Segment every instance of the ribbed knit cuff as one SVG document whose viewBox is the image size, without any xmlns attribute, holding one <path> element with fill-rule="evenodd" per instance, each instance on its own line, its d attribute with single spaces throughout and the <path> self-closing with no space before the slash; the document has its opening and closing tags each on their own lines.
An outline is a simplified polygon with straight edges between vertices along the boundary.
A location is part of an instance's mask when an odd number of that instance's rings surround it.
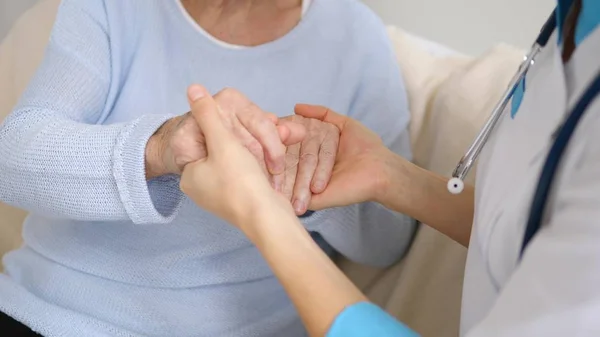
<svg viewBox="0 0 600 337">
<path fill-rule="evenodd" d="M 179 179 L 174 176 L 166 176 L 155 179 L 149 182 L 146 180 L 145 161 L 145 151 L 148 140 L 163 123 L 175 116 L 153 115 L 146 115 L 132 123 L 120 134 L 115 145 L 113 170 L 120 196 L 124 206 L 131 220 L 137 224 L 147 224 L 170 223 L 176 215 L 184 195 L 179 188 Z"/>
</svg>

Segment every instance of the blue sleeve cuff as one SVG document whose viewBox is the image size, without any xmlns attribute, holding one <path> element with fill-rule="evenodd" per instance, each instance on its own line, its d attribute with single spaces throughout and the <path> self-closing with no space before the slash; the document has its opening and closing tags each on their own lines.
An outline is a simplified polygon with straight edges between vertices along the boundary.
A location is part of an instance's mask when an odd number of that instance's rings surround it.
<svg viewBox="0 0 600 337">
<path fill-rule="evenodd" d="M 183 195 L 179 188 L 179 183 L 177 177 L 171 176 L 160 177 L 149 182 L 146 180 L 145 161 L 145 152 L 147 141 L 161 125 L 174 116 L 152 115 L 147 115 L 136 121 L 123 132 L 119 137 L 116 144 L 114 154 L 114 174 L 121 199 L 128 214 L 132 221 L 137 224 L 149 224 L 168 223 L 173 220 L 183 199 Z"/>
<path fill-rule="evenodd" d="M 398 321 L 390 315 L 374 304 L 363 302 L 351 306 L 345 309 L 335 320 L 330 330 L 326 337 L 420 337 L 417 333 Z"/>
</svg>

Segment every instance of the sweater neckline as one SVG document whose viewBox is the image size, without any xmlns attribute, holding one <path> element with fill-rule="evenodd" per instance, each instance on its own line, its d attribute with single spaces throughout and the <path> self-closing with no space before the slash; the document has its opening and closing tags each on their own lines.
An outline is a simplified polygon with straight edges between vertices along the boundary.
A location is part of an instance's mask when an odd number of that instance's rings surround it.
<svg viewBox="0 0 600 337">
<path fill-rule="evenodd" d="M 246 54 L 260 53 L 268 51 L 283 49 L 294 45 L 294 41 L 312 26 L 318 11 L 320 1 L 312 0 L 311 1 L 303 0 L 303 7 L 309 4 L 310 6 L 303 9 L 303 14 L 302 18 L 296 26 L 291 29 L 288 33 L 279 38 L 269 42 L 255 46 L 243 46 L 229 45 L 240 48 L 233 48 L 224 46 L 225 42 L 219 40 L 212 36 L 199 25 L 187 11 L 180 0 L 172 0 L 176 7 L 175 10 L 177 16 L 179 16 L 180 21 L 184 21 L 186 26 L 195 33 L 197 37 L 201 39 L 211 48 L 215 50 L 230 54 Z M 215 40 L 223 43 L 215 43 Z"/>
</svg>

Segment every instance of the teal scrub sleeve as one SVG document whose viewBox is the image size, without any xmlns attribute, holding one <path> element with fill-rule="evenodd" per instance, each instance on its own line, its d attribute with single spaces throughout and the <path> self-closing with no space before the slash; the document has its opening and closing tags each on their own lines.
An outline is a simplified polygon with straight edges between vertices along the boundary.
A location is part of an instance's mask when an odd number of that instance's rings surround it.
<svg viewBox="0 0 600 337">
<path fill-rule="evenodd" d="M 388 314 L 379 307 L 373 304 L 365 302 L 361 302 L 347 308 L 337 316 L 326 337 L 419 337 L 418 334 Z"/>
</svg>

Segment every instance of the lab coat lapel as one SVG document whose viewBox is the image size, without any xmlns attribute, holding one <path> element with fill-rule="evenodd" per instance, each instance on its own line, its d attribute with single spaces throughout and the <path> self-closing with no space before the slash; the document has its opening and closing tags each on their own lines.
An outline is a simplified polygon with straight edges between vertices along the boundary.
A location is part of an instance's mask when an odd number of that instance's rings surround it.
<svg viewBox="0 0 600 337">
<path fill-rule="evenodd" d="M 552 136 L 562 123 L 594 79 L 600 72 L 600 64 L 597 52 L 600 48 L 600 30 L 597 30 L 578 46 L 567 67 L 563 66 L 559 49 L 554 54 L 552 71 L 540 66 L 540 71 L 549 72 L 547 77 L 534 84 L 540 89 L 535 91 L 535 103 L 531 102 L 527 112 L 531 117 L 521 121 L 532 129 L 532 142 L 541 149 L 531 153 L 529 167 L 522 172 L 515 175 L 520 183 L 513 185 L 511 193 L 505 196 L 506 204 L 499 208 L 498 215 L 492 218 L 496 220 L 487 233 L 488 241 L 487 249 L 488 269 L 490 274 L 499 290 L 507 282 L 517 265 L 525 226 L 528 218 L 533 192 L 539 178 L 539 174 L 545 161 L 549 149 L 553 142 Z M 572 160 L 563 162 L 561 171 L 569 173 L 578 162 Z M 551 213 L 554 195 L 550 195 L 547 211 Z M 577 129 L 583 129 L 589 126 L 583 119 Z M 555 185 L 560 186 L 562 179 L 560 174 L 556 179 Z M 546 216 L 544 222 L 551 221 L 550 216 Z M 547 94 L 547 101 L 539 101 Z M 583 118 L 596 118 L 597 116 L 589 115 Z M 573 150 L 566 155 L 573 155 Z"/>
<path fill-rule="evenodd" d="M 555 35 L 548 43 L 545 52 L 541 54 L 527 77 L 526 90 L 521 109 L 512 121 L 509 115 L 503 124 L 503 138 L 498 140 L 494 150 L 494 157 L 499 152 L 503 158 L 511 158 L 510 162 L 496 161 L 497 178 L 492 188 L 498 191 L 494 198 L 497 203 L 489 208 L 485 216 L 491 224 L 479 233 L 489 265 L 489 271 L 496 284 L 501 288 L 514 269 L 517 262 L 532 195 L 543 162 L 551 144 L 553 134 L 566 112 L 567 96 L 563 64 Z"/>
<path fill-rule="evenodd" d="M 560 47 L 554 44 L 550 47 L 553 49 L 548 61 L 543 64 L 539 63 L 540 67 L 535 78 L 531 81 L 528 111 L 519 123 L 524 136 L 530 140 L 529 151 L 523 153 L 525 161 L 530 169 L 535 169 L 536 165 L 547 153 L 557 126 L 560 125 L 567 111 L 567 100 L 568 94 L 565 80 L 565 76 Z"/>
<path fill-rule="evenodd" d="M 488 213 L 492 210 L 500 210 L 506 202 L 508 194 L 513 193 L 515 188 L 519 187 L 521 174 L 530 168 L 531 164 L 546 150 L 545 146 L 549 141 L 552 131 L 552 127 L 564 112 L 566 104 L 566 97 L 562 62 L 557 50 L 555 33 L 539 56 L 527 76 L 525 94 L 518 112 L 513 119 L 507 111 L 486 147 L 482 156 L 484 164 L 482 174 L 490 178 L 478 179 L 477 184 L 485 187 L 485 191 L 494 191 L 481 200 L 486 203 L 478 206 L 480 210 L 485 210 L 489 219 L 494 217 Z M 506 162 L 509 157 L 510 161 Z"/>
</svg>

